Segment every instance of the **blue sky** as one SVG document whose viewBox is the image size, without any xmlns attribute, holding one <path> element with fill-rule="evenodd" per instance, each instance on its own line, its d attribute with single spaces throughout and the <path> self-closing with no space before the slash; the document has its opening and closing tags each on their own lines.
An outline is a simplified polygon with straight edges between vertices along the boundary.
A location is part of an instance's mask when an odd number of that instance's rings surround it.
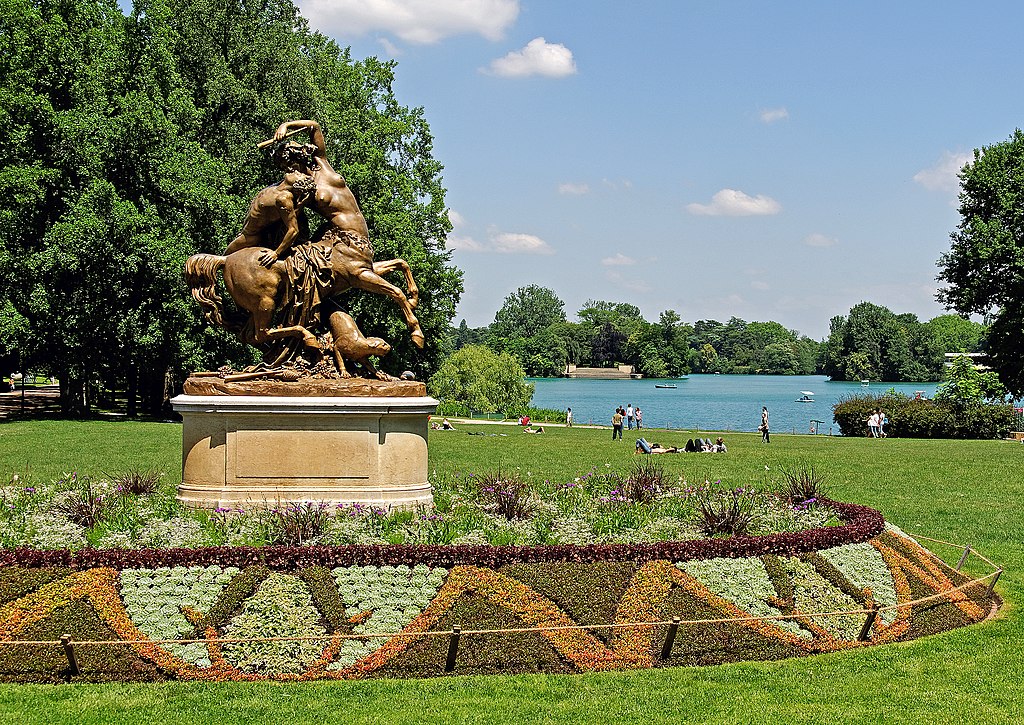
<svg viewBox="0 0 1024 725">
<path fill-rule="evenodd" d="M 397 59 L 396 95 L 404 105 L 423 106 L 435 138 L 455 230 L 449 241 L 455 263 L 465 271 L 466 288 L 457 317 L 476 327 L 490 322 L 507 293 L 530 283 L 553 288 L 571 315 L 589 298 L 635 303 L 649 320 L 672 308 L 685 319 L 775 320 L 819 340 L 827 334 L 829 319 L 864 299 L 927 319 L 944 312 L 934 300 L 936 263 L 958 221 L 956 171 L 975 148 L 1007 139 L 1024 117 L 1024 59 L 1019 42 L 1024 5 L 1016 2 L 826 2 L 475 0 L 296 0 L 313 27 L 351 47 L 356 58 L 372 55 Z"/>
</svg>

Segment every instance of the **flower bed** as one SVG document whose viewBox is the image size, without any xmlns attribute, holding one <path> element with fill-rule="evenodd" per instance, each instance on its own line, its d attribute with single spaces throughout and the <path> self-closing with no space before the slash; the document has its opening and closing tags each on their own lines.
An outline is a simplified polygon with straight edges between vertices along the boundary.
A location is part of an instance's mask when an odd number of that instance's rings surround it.
<svg viewBox="0 0 1024 725">
<path fill-rule="evenodd" d="M 795 499 L 792 490 L 769 483 L 759 489 L 729 488 L 720 481 L 695 484 L 668 477 L 658 463 L 647 457 L 625 472 L 596 468 L 566 481 L 554 481 L 519 473 L 447 474 L 431 476 L 435 505 L 412 510 L 388 510 L 364 505 L 332 506 L 316 501 L 284 505 L 263 501 L 241 508 L 206 511 L 183 508 L 175 500 L 175 488 L 161 485 L 160 474 L 136 472 L 96 480 L 70 472 L 51 482 L 30 482 L 15 475 L 0 491 L 0 548 L 28 547 L 41 550 L 118 549 L 194 549 L 214 546 L 247 547 L 274 545 L 351 545 L 576 546 L 691 541 L 723 534 L 758 536 L 796 533 L 838 525 L 850 515 L 835 509 L 813 491 Z"/>
<path fill-rule="evenodd" d="M 527 672 L 577 672 L 672 665 L 691 665 L 804 655 L 902 640 L 979 621 L 991 608 L 984 582 L 924 604 L 883 610 L 863 642 L 858 637 L 865 615 L 815 616 L 838 609 L 888 607 L 949 590 L 968 581 L 862 506 L 830 503 L 844 518 L 843 525 L 762 537 L 577 547 L 285 547 L 158 550 L 4 551 L 0 563 L 0 640 L 53 641 L 68 633 L 76 640 L 80 673 L 72 673 L 59 644 L 0 644 L 0 679 L 11 681 L 122 680 L 293 680 Z M 681 626 L 668 659 L 660 658 L 669 620 L 717 620 Z M 455 624 L 465 630 L 449 669 L 450 631 Z"/>
<path fill-rule="evenodd" d="M 142 472 L 97 482 L 72 474 L 39 487 L 15 477 L 0 492 L 0 642 L 0 680 L 57 682 L 69 680 L 294 680 L 506 672 L 569 672 L 783 658 L 912 638 L 981 620 L 991 607 L 984 582 L 952 593 L 968 579 L 939 562 L 868 507 L 828 500 L 814 471 L 790 474 L 784 486 L 762 491 L 666 480 L 657 464 L 646 457 L 624 475 L 595 469 L 564 483 L 495 473 L 437 478 L 434 509 L 388 512 L 362 506 L 335 509 L 316 503 L 248 511 L 189 512 L 179 508 L 156 474 Z M 56 640 L 67 633 L 77 642 L 77 672 Z M 684 621 L 667 658 L 661 651 L 673 617 Z M 866 609 L 883 608 L 864 637 Z M 925 605 L 900 605 L 946 591 Z M 454 626 L 465 629 L 453 651 Z"/>
</svg>

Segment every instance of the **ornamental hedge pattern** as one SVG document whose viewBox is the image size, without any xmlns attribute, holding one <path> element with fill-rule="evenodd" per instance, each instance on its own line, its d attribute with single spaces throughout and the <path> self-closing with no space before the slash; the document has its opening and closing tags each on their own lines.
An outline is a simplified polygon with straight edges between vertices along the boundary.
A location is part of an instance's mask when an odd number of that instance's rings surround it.
<svg viewBox="0 0 1024 725">
<path fill-rule="evenodd" d="M 904 640 L 980 621 L 992 608 L 984 581 L 961 592 L 950 591 L 968 580 L 893 528 L 874 532 L 876 518 L 857 506 L 846 524 L 826 533 L 803 532 L 809 540 L 834 539 L 834 530 L 872 531 L 865 539 L 817 548 L 783 541 L 711 540 L 702 556 L 684 547 L 563 547 L 548 553 L 523 548 L 518 562 L 505 551 L 485 553 L 478 547 L 436 547 L 420 553 L 422 561 L 397 565 L 387 549 L 289 549 L 261 557 L 250 551 L 194 550 L 191 560 L 177 552 L 82 552 L 50 560 L 11 561 L 0 569 L 0 640 L 52 641 L 67 633 L 73 636 L 81 672 L 72 674 L 60 644 L 0 644 L 0 680 L 44 682 L 177 679 L 207 681 L 302 680 L 445 675 L 453 624 L 464 628 L 450 673 L 577 672 L 702 664 L 808 655 Z M 813 617 L 815 613 L 893 605 L 944 592 L 942 598 L 885 612 L 876 618 L 865 642 L 858 640 L 865 614 Z M 671 618 L 720 621 L 681 625 L 668 659 L 660 655 Z M 719 620 L 790 615 L 791 619 Z M 539 631 L 485 632 L 533 627 L 548 628 Z M 665 550 L 690 556 L 657 556 Z M 225 561 L 211 561 L 221 551 Z"/>
</svg>

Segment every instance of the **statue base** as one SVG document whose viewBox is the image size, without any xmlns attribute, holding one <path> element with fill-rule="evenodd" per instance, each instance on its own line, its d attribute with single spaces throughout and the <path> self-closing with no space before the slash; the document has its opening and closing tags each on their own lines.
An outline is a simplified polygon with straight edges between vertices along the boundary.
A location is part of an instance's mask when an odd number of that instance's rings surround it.
<svg viewBox="0 0 1024 725">
<path fill-rule="evenodd" d="M 439 402 L 425 395 L 423 383 L 357 380 L 322 381 L 313 395 L 301 395 L 302 382 L 247 381 L 244 388 L 251 394 L 233 394 L 219 391 L 201 395 L 191 394 L 188 382 L 185 393 L 172 399 L 172 406 L 183 418 L 183 471 L 177 499 L 188 506 L 211 508 L 273 507 L 282 504 L 311 501 L 339 505 L 359 504 L 405 508 L 433 504 L 428 476 L 427 447 L 428 419 Z M 255 382 L 287 387 L 290 393 L 252 394 Z M 389 394 L 377 395 L 374 388 L 387 386 Z M 189 378 L 206 382 L 215 378 Z"/>
</svg>

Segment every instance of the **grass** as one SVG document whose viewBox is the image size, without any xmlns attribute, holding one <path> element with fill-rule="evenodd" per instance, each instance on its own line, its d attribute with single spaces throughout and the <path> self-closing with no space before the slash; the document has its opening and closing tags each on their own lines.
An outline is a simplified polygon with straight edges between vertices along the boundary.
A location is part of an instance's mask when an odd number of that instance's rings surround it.
<svg viewBox="0 0 1024 725">
<path fill-rule="evenodd" d="M 761 484 L 766 476 L 779 479 L 782 469 L 808 465 L 829 474 L 832 497 L 873 506 L 905 530 L 976 547 L 1006 568 L 997 588 L 1008 604 L 994 621 L 906 643 L 772 663 L 745 663 L 697 669 L 672 669 L 584 675 L 444 678 L 420 680 L 292 684 L 216 684 L 188 683 L 45 686 L 0 685 L 0 723 L 192 723 L 323 722 L 412 723 L 770 722 L 1013 723 L 1024 720 L 1024 700 L 1019 691 L 1023 660 L 1024 619 L 1018 611 L 1024 594 L 1024 524 L 1020 504 L 1024 491 L 1024 446 L 1001 441 L 954 441 L 878 440 L 776 435 L 767 447 L 753 434 L 730 434 L 728 455 L 686 454 L 660 456 L 667 473 L 682 472 L 689 480 L 722 478 L 729 485 Z M 172 482 L 180 476 L 180 428 L 156 423 L 28 421 L 0 425 L 0 477 L 29 470 L 34 477 L 53 476 L 70 469 L 93 475 L 139 467 L 163 469 Z M 430 465 L 440 470 L 480 471 L 500 467 L 548 477 L 571 478 L 595 466 L 626 470 L 631 462 L 635 432 L 613 443 L 607 430 L 547 428 L 543 436 L 524 435 L 518 428 L 490 425 L 458 426 L 460 431 L 430 434 Z M 680 446 L 693 432 L 643 431 L 646 439 Z M 936 552 L 954 563 L 960 552 L 937 546 Z M 507 436 L 469 436 L 466 430 Z"/>
</svg>

